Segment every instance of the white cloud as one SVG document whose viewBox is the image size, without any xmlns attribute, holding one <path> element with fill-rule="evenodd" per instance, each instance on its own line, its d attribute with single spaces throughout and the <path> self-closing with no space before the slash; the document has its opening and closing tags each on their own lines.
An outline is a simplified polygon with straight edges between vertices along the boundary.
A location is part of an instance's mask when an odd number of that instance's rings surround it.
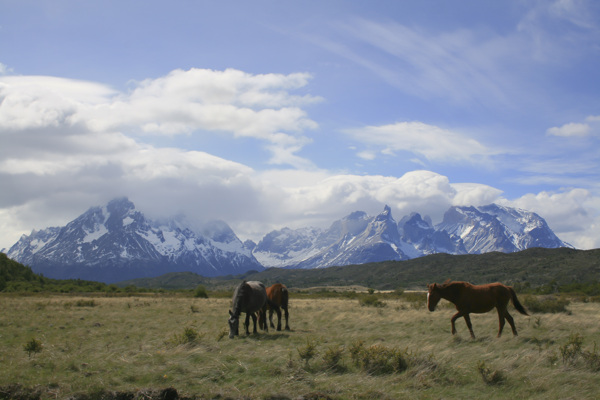
<svg viewBox="0 0 600 400">
<path fill-rule="evenodd" d="M 512 201 L 505 200 L 503 204 L 536 212 L 547 221 L 551 229 L 562 239 L 572 244 L 577 248 L 588 249 L 600 247 L 600 196 L 586 189 L 572 189 L 553 193 L 545 191 L 535 194 L 528 194 Z"/>
<path fill-rule="evenodd" d="M 220 71 L 191 69 L 187 71 L 176 70 L 161 78 L 149 79 L 139 83 L 128 93 L 122 93 L 102 84 L 53 77 L 33 76 L 0 76 L 0 135 L 10 135 L 21 131 L 47 129 L 37 135 L 48 135 L 48 129 L 54 129 L 54 135 L 94 133 L 99 134 L 111 134 L 116 132 L 149 133 L 159 135 L 196 134 L 224 134 L 257 139 L 269 145 L 275 154 L 271 162 L 299 164 L 298 156 L 294 154 L 308 142 L 303 132 L 318 127 L 301 107 L 320 101 L 319 97 L 294 95 L 290 92 L 299 89 L 308 83 L 311 75 L 300 73 L 286 75 L 276 74 L 254 75 L 231 69 Z"/>
<path fill-rule="evenodd" d="M 376 152 L 369 150 L 363 150 L 365 151 L 361 151 L 357 152 L 357 156 L 365 160 L 373 160 L 377 158 Z"/>
<path fill-rule="evenodd" d="M 344 132 L 359 142 L 372 146 L 378 146 L 382 148 L 382 153 L 390 155 L 400 151 L 407 151 L 432 161 L 457 163 L 455 162 L 486 163 L 489 156 L 493 155 L 492 151 L 476 140 L 456 132 L 420 122 L 400 122 L 394 124 L 379 126 L 371 126 L 348 130 Z"/>
<path fill-rule="evenodd" d="M 363 18 L 357 18 L 334 25 L 340 38 L 331 38 L 315 37 L 309 40 L 371 71 L 389 84 L 412 95 L 427 99 L 436 98 L 447 98 L 453 103 L 501 106 L 509 107 L 514 104 L 513 94 L 522 92 L 522 88 L 516 87 L 508 71 L 515 71 L 515 65 L 525 52 L 523 44 L 512 35 L 500 36 L 488 30 L 475 30 L 459 29 L 441 32 L 434 29 L 422 29 L 387 20 L 380 21 Z"/>
<path fill-rule="evenodd" d="M 548 129 L 547 134 L 555 136 L 567 137 L 580 136 L 587 136 L 590 132 L 590 125 L 583 123 L 569 123 L 559 127 L 553 127 Z"/>
<path fill-rule="evenodd" d="M 6 64 L 0 63 L 0 75 L 2 75 L 12 73 L 12 69 L 5 65 Z"/>
</svg>

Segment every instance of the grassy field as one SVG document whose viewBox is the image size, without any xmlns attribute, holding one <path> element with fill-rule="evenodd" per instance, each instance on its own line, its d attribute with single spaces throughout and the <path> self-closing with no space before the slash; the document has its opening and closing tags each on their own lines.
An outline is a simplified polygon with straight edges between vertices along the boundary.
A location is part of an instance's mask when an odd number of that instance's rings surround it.
<svg viewBox="0 0 600 400">
<path fill-rule="evenodd" d="M 450 335 L 450 318 L 454 311 L 444 300 L 433 314 L 425 309 L 424 296 L 413 294 L 386 299 L 378 306 L 361 306 L 358 299 L 290 299 L 290 332 L 269 331 L 230 340 L 227 336 L 228 299 L 205 299 L 159 295 L 134 297 L 0 296 L 0 397 L 97 399 L 104 398 L 148 398 L 166 388 L 175 388 L 180 397 L 196 398 L 317 399 L 398 399 L 478 398 L 495 399 L 587 399 L 600 397 L 600 350 L 595 347 L 600 341 L 600 303 L 571 302 L 566 313 L 537 313 L 525 318 L 511 308 L 519 333 L 519 337 L 513 337 L 507 324 L 503 337 L 497 340 L 497 317 L 494 312 L 471 317 L 477 339 L 472 340 L 462 319 L 457 321 L 458 335 Z"/>
</svg>

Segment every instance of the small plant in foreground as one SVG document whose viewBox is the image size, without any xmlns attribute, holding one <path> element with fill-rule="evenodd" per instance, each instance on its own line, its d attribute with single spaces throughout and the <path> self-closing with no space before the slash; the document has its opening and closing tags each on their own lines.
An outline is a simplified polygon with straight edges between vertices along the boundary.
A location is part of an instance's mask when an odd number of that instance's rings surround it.
<svg viewBox="0 0 600 400">
<path fill-rule="evenodd" d="M 582 351 L 583 338 L 580 334 L 576 333 L 570 335 L 569 340 L 567 343 L 560 347 L 560 351 L 563 363 L 563 364 L 567 364 L 574 365 L 578 357 L 581 355 Z"/>
<path fill-rule="evenodd" d="M 353 361 L 356 365 L 369 374 L 377 375 L 404 372 L 408 367 L 407 352 L 396 348 L 390 348 L 379 345 L 373 345 L 365 348 L 363 342 L 358 342 L 352 345 L 350 350 Z"/>
<path fill-rule="evenodd" d="M 598 351 L 596 343 L 592 351 L 587 351 L 582 349 L 583 338 L 580 334 L 577 333 L 570 335 L 568 342 L 561 346 L 560 347 L 560 352 L 562 359 L 564 365 L 571 365 L 573 366 L 581 359 L 591 372 L 596 372 L 600 371 L 600 355 Z"/>
<path fill-rule="evenodd" d="M 306 345 L 305 345 L 301 347 L 297 348 L 298 353 L 301 359 L 305 361 L 305 366 L 308 367 L 309 362 L 317 353 L 316 347 L 317 347 L 316 343 L 311 341 L 307 340 Z"/>
<path fill-rule="evenodd" d="M 496 385 L 503 384 L 506 379 L 504 375 L 501 371 L 496 370 L 492 370 L 488 367 L 484 361 L 480 361 L 477 366 L 477 369 L 481 376 L 484 382 L 488 385 Z"/>
<path fill-rule="evenodd" d="M 203 335 L 202 335 L 197 331 L 193 328 L 187 326 L 182 334 L 178 335 L 174 335 L 172 339 L 166 342 L 167 344 L 171 344 L 175 346 L 182 345 L 193 345 L 197 343 Z"/>
<path fill-rule="evenodd" d="M 341 372 L 345 370 L 345 368 L 341 362 L 344 354 L 344 348 L 340 346 L 330 346 L 323 355 L 323 365 L 325 369 L 334 371 Z"/>
<path fill-rule="evenodd" d="M 591 371 L 596 372 L 600 371 L 600 355 L 598 352 L 597 347 L 595 342 L 593 351 L 583 351 L 581 355 L 585 363 Z"/>
<path fill-rule="evenodd" d="M 26 351 L 27 352 L 29 357 L 34 353 L 39 353 L 41 352 L 43 348 L 43 344 L 38 340 L 34 338 L 33 338 L 23 346 L 25 352 Z"/>
</svg>

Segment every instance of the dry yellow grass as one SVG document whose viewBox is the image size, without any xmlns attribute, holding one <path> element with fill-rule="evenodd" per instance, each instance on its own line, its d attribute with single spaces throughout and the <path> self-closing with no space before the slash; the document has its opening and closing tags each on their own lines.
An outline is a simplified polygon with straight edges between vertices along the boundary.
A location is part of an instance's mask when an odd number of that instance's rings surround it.
<svg viewBox="0 0 600 400">
<path fill-rule="evenodd" d="M 570 314 L 536 314 L 530 317 L 514 314 L 520 337 L 514 338 L 508 329 L 500 339 L 496 339 L 497 317 L 494 312 L 471 316 L 477 339 L 472 340 L 462 319 L 457 321 L 458 335 L 450 335 L 450 318 L 454 311 L 443 304 L 432 314 L 422 304 L 388 299 L 384 308 L 361 307 L 356 299 L 290 299 L 290 332 L 270 332 L 230 339 L 226 336 L 229 299 L 203 299 L 163 296 L 115 298 L 107 297 L 68 297 L 47 295 L 27 297 L 0 296 L 0 388 L 12 384 L 35 387 L 47 398 L 64 398 L 106 390 L 135 392 L 143 388 L 175 387 L 182 396 L 197 397 L 268 398 L 273 395 L 291 399 L 315 393 L 335 399 L 398 398 L 479 398 L 586 399 L 600 397 L 600 374 L 594 365 L 595 343 L 600 343 L 600 304 L 575 302 L 569 306 Z M 371 374 L 352 360 L 351 351 L 358 344 L 382 351 L 396 351 L 405 355 L 409 367 L 402 372 Z M 562 354 L 575 337 L 582 338 L 581 350 L 568 362 L 564 362 Z M 34 338 L 43 344 L 42 352 L 29 354 L 23 347 Z M 307 360 L 300 357 L 308 345 L 314 347 L 315 355 Z M 340 355 L 336 368 L 331 368 L 331 354 Z"/>
</svg>

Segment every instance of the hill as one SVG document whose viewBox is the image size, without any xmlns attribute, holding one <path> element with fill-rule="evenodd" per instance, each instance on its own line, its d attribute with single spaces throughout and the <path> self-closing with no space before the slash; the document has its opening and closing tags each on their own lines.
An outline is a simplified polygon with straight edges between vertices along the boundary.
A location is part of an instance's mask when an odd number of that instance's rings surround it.
<svg viewBox="0 0 600 400">
<path fill-rule="evenodd" d="M 445 281 L 447 279 L 469 281 L 476 284 L 497 281 L 524 287 L 536 287 L 553 284 L 558 285 L 597 283 L 600 278 L 600 249 L 589 250 L 533 248 L 514 253 L 504 253 L 496 252 L 477 255 L 460 255 L 436 254 L 404 261 L 391 261 L 309 270 L 272 268 L 259 272 L 251 271 L 243 275 L 214 278 L 206 278 L 190 273 L 175 273 L 149 279 L 138 279 L 117 283 L 118 286 L 132 285 L 150 288 L 190 289 L 201 284 L 212 290 L 232 287 L 242 279 L 262 281 L 266 284 L 281 282 L 292 288 L 302 288 L 318 286 L 342 286 L 359 285 L 381 290 L 391 290 L 401 287 L 407 289 L 424 289 L 428 283 Z"/>
<path fill-rule="evenodd" d="M 0 291 L 4 290 L 10 282 L 22 282 L 27 283 L 36 282 L 40 282 L 44 280 L 44 278 L 36 274 L 29 268 L 9 258 L 4 253 L 0 253 Z"/>
<path fill-rule="evenodd" d="M 0 253 L 0 292 L 60 292 L 64 293 L 73 292 L 99 292 L 117 289 L 117 287 L 112 288 L 104 283 L 75 279 L 67 280 L 63 280 L 51 279 L 39 274 L 34 273 L 31 268 L 11 259 L 5 253 Z"/>
</svg>

